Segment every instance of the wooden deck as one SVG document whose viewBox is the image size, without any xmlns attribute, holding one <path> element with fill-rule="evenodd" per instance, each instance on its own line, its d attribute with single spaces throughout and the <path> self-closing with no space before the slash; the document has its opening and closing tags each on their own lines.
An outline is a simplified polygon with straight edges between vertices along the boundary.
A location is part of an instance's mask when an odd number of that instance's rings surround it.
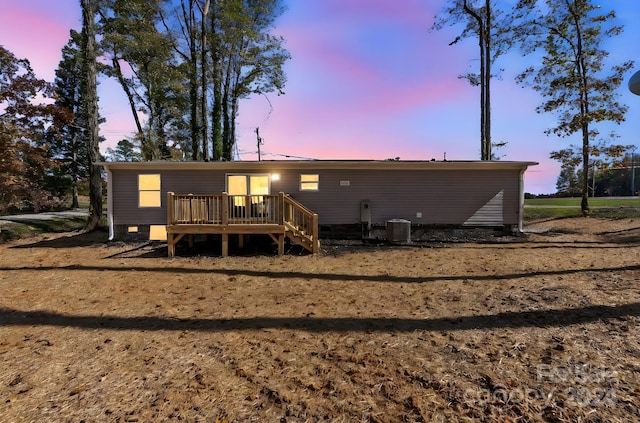
<svg viewBox="0 0 640 423">
<path fill-rule="evenodd" d="M 283 193 L 276 195 L 253 195 L 231 196 L 226 193 L 209 195 L 175 194 L 169 191 L 167 202 L 167 231 L 168 253 L 170 257 L 175 255 L 175 246 L 185 235 L 204 234 L 220 234 L 222 238 L 222 256 L 228 256 L 229 235 L 238 234 L 241 247 L 245 235 L 256 234 L 267 234 L 277 243 L 279 256 L 284 254 L 284 242 L 286 237 L 299 244 L 314 254 L 319 251 L 318 226 L 318 215 L 314 213 Z"/>
</svg>

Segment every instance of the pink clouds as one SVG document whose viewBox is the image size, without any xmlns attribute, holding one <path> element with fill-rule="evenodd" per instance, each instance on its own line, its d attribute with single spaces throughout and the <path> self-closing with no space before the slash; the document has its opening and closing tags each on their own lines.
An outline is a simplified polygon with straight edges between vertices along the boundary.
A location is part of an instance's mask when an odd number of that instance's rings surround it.
<svg viewBox="0 0 640 423">
<path fill-rule="evenodd" d="M 331 109 L 328 113 L 338 113 L 341 105 L 352 113 L 366 113 L 378 110 L 382 113 L 406 110 L 411 107 L 450 100 L 459 96 L 461 85 L 447 68 L 451 63 L 464 72 L 464 63 L 453 56 L 444 43 L 440 45 L 428 42 L 428 27 L 434 12 L 421 1 L 408 0 L 404 2 L 372 1 L 331 1 L 292 3 L 291 10 L 299 19 L 283 17 L 276 31 L 285 37 L 293 58 L 287 69 L 295 68 L 297 72 L 288 72 L 287 96 L 294 97 L 303 93 L 308 103 Z M 314 16 L 312 20 L 300 19 L 300 16 Z M 325 97 L 331 103 L 330 107 L 324 101 Z"/>
<path fill-rule="evenodd" d="M 268 151 L 315 158 L 365 158 L 382 159 L 399 156 L 405 159 L 419 159 L 442 158 L 443 152 L 448 150 L 452 159 L 467 159 L 475 150 L 455 155 L 455 150 L 462 151 L 464 143 L 452 143 L 452 131 L 444 131 L 439 135 L 435 135 L 433 128 L 440 128 L 447 122 L 451 127 L 460 126 L 460 115 L 444 111 L 437 120 L 428 120 L 436 112 L 432 108 L 449 104 L 453 99 L 455 90 L 448 89 L 445 84 L 422 83 L 422 85 L 403 92 L 389 90 L 378 95 L 374 93 L 366 99 L 361 98 L 346 102 L 334 102 L 330 108 L 324 102 L 309 102 L 295 96 L 289 96 L 272 99 L 274 110 L 269 119 L 265 121 L 267 110 L 263 107 L 253 107 L 252 103 L 243 104 L 240 121 L 244 123 L 255 122 L 246 126 L 252 130 L 258 125 L 266 142 L 264 149 Z M 244 151 L 254 151 L 255 136 L 248 130 L 246 136 L 240 135 L 239 146 Z M 460 91 L 470 89 L 458 81 Z"/>
<path fill-rule="evenodd" d="M 398 21 L 415 25 L 430 25 L 430 20 L 441 6 L 434 2 L 426 2 L 422 0 L 407 0 L 399 1 L 377 0 L 325 0 L 314 5 L 313 11 L 314 15 L 320 18 L 331 19 L 343 19 L 357 25 L 358 22 L 375 20 L 390 21 Z"/>
<path fill-rule="evenodd" d="M 313 61 L 316 71 L 304 77 L 308 85 L 318 84 L 319 99 L 327 97 L 333 99 L 331 106 L 319 101 L 305 107 L 313 117 L 320 114 L 320 107 L 325 109 L 324 115 L 364 124 L 373 119 L 384 120 L 396 115 L 430 107 L 438 107 L 458 101 L 463 101 L 473 90 L 464 82 L 458 80 L 451 72 L 452 65 L 457 67 L 461 74 L 465 69 L 465 63 L 456 57 L 446 43 L 429 43 L 429 37 L 439 36 L 428 32 L 428 26 L 434 11 L 426 8 L 422 2 L 395 3 L 382 1 L 372 2 L 330 2 L 322 2 L 322 9 L 315 3 L 314 12 L 322 16 L 312 25 L 290 27 L 284 24 L 296 41 L 292 51 L 294 59 L 308 67 L 307 60 Z M 305 45 L 306 49 L 296 53 L 296 45 Z M 339 92 L 324 89 L 341 88 Z"/>
<path fill-rule="evenodd" d="M 266 141 L 265 151 L 315 158 L 371 158 L 380 159 L 399 156 L 405 159 L 443 159 L 445 151 L 449 159 L 467 160 L 479 157 L 478 124 L 478 90 L 456 76 L 476 68 L 476 46 L 469 41 L 453 47 L 447 45 L 456 35 L 455 31 L 428 32 L 434 17 L 442 5 L 415 0 L 392 2 L 381 0 L 361 1 L 327 0 L 322 2 L 296 2 L 290 4 L 290 16 L 284 15 L 276 31 L 284 36 L 293 59 L 287 66 L 289 81 L 285 98 L 272 99 L 274 110 L 266 122 L 264 110 L 253 110 L 247 101 L 243 106 L 240 122 L 247 127 L 259 126 Z M 505 159 L 548 160 L 547 153 L 533 154 L 517 147 L 518 138 L 522 138 L 522 127 L 510 128 L 508 119 L 505 125 L 495 124 L 505 134 L 495 133 L 497 139 L 509 138 L 510 143 L 503 153 L 509 154 Z M 506 102 L 506 118 L 513 110 L 513 83 L 507 83 L 499 98 Z M 254 151 L 254 134 L 248 132 L 239 138 L 240 150 Z M 536 95 L 527 95 L 528 103 L 517 108 L 521 113 L 536 116 L 530 102 Z M 551 185 L 550 176 L 545 174 L 547 185 Z M 496 113 L 495 121 L 500 121 L 500 114 Z M 540 145 L 527 140 L 527 145 Z M 544 189 L 539 192 L 549 192 L 553 189 Z"/>
<path fill-rule="evenodd" d="M 55 76 L 55 68 L 61 57 L 61 49 L 68 41 L 70 28 L 79 28 L 80 11 L 77 2 L 71 1 L 31 0 L 27 1 L 10 1 L 2 4 L 2 12 L 0 16 L 0 43 L 17 56 L 15 57 L 28 59 L 38 76 L 49 81 L 53 80 Z"/>
<path fill-rule="evenodd" d="M 460 28 L 449 28 L 436 32 L 429 31 L 434 15 L 441 11 L 446 0 L 286 0 L 289 8 L 277 22 L 273 33 L 282 35 L 292 56 L 285 69 L 288 79 L 285 96 L 268 95 L 274 107 L 272 113 L 263 95 L 242 101 L 238 123 L 238 147 L 243 152 L 255 152 L 255 128 L 259 126 L 265 142 L 264 151 L 302 157 L 325 158 L 365 158 L 382 159 L 399 156 L 404 159 L 442 159 L 445 151 L 451 160 L 470 160 L 479 158 L 479 89 L 456 77 L 460 74 L 477 69 L 477 42 L 467 40 L 452 47 L 448 45 L 458 33 Z M 515 53 L 501 58 L 498 65 L 506 69 L 504 80 L 493 83 L 493 139 L 508 142 L 505 160 L 538 160 L 542 164 L 528 172 L 525 181 L 528 192 L 553 192 L 558 171 L 557 164 L 548 158 L 549 152 L 573 141 L 547 138 L 542 131 L 553 124 L 555 116 L 534 113 L 540 97 L 532 91 L 515 86 L 512 77 L 527 61 Z M 51 81 L 71 28 L 80 29 L 80 8 L 78 0 L 0 0 L 0 43 L 21 58 L 29 58 L 39 76 Z M 100 83 L 101 112 L 108 122 L 101 129 L 110 146 L 135 131 L 130 110 L 118 84 L 104 79 Z M 626 31 L 620 39 L 611 42 L 611 57 L 618 61 L 640 57 L 637 41 L 640 33 L 632 24 L 640 9 L 637 2 L 617 2 L 617 13 L 627 24 Z M 638 115 L 640 99 L 626 92 L 621 100 L 630 106 L 629 121 L 618 128 L 623 145 L 634 143 L 640 130 Z M 244 154 L 243 159 L 255 159 L 256 155 Z"/>
</svg>

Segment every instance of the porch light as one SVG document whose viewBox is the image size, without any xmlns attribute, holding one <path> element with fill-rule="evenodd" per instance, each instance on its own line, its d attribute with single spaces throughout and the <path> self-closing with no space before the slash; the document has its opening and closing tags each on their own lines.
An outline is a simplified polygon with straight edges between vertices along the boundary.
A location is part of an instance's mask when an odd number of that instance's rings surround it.
<svg viewBox="0 0 640 423">
<path fill-rule="evenodd" d="M 280 179 L 280 174 L 276 174 L 278 173 L 274 174 L 271 174 L 271 180 L 274 181 L 279 181 Z"/>
</svg>

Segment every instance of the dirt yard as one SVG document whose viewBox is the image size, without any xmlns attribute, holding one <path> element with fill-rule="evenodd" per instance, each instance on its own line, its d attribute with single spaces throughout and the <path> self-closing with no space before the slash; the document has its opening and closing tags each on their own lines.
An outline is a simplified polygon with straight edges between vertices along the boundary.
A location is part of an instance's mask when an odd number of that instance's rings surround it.
<svg viewBox="0 0 640 423">
<path fill-rule="evenodd" d="M 451 421 L 524 422 L 637 422 L 640 415 L 640 219 L 608 220 L 581 218 L 530 223 L 526 237 L 496 239 L 491 242 L 426 243 L 409 246 L 324 244 L 322 253 L 314 257 L 291 250 L 287 256 L 245 254 L 219 258 L 212 251 L 190 256 L 184 248 L 168 260 L 165 246 L 105 243 L 106 235 L 49 235 L 0 245 L 0 419 L 4 422 L 46 421 L 97 422 L 149 422 L 154 421 L 219 422 L 447 422 Z"/>
</svg>

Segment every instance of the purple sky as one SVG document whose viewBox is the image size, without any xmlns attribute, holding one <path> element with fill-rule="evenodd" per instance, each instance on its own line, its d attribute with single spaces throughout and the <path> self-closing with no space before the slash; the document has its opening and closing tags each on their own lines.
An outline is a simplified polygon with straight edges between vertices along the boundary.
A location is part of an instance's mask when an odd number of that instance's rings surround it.
<svg viewBox="0 0 640 423">
<path fill-rule="evenodd" d="M 471 160 L 479 159 L 479 91 L 456 76 L 477 69 L 477 42 L 469 40 L 455 46 L 447 46 L 458 33 L 456 27 L 435 33 L 429 31 L 434 15 L 440 11 L 446 0 L 287 0 L 288 10 L 278 21 L 276 32 L 284 37 L 293 59 L 286 64 L 288 80 L 284 96 L 268 95 L 273 111 L 266 98 L 259 96 L 242 102 L 238 122 L 238 149 L 242 160 L 257 160 L 255 127 L 259 127 L 266 159 L 279 159 L 285 156 L 325 159 L 384 159 L 394 157 L 405 159 L 432 159 Z M 514 54 L 500 59 L 498 66 L 505 69 L 501 80 L 495 80 L 492 89 L 493 141 L 508 141 L 508 146 L 500 151 L 503 160 L 537 161 L 541 164 L 530 169 L 525 176 L 525 191 L 536 193 L 553 193 L 560 165 L 548 158 L 549 152 L 579 142 L 579 138 L 560 139 L 543 135 L 544 130 L 554 124 L 554 116 L 534 113 L 541 98 L 530 89 L 517 86 L 512 79 L 526 65 L 525 60 Z M 79 0 L 1 0 L 0 5 L 0 44 L 20 58 L 28 58 L 39 77 L 51 81 L 72 27 L 79 31 L 81 24 Z M 602 0 L 602 8 L 614 8 L 626 32 L 608 44 L 613 62 L 636 60 L 635 70 L 640 69 L 640 3 L 627 0 Z M 108 120 L 100 130 L 107 140 L 105 148 L 132 134 L 134 123 L 120 88 L 114 81 L 102 80 L 99 88 L 102 115 Z M 627 121 L 620 126 L 605 125 L 598 128 L 604 134 L 615 128 L 621 144 L 640 144 L 640 97 L 629 93 L 626 84 L 621 89 L 621 101 L 629 106 Z"/>
</svg>

